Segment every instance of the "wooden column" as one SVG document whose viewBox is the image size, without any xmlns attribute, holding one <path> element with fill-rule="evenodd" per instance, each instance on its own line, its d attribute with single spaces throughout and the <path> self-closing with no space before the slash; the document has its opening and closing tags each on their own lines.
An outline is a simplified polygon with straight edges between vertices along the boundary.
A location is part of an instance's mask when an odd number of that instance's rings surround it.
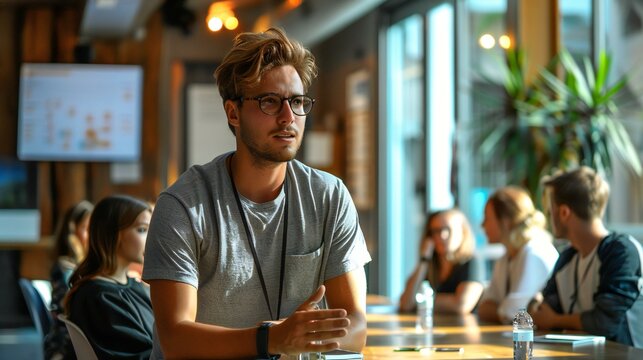
<svg viewBox="0 0 643 360">
<path fill-rule="evenodd" d="M 525 51 L 528 60 L 527 65 L 528 67 L 526 77 L 527 82 L 533 81 L 541 69 L 547 65 L 550 61 L 560 50 L 560 20 L 558 0 L 519 0 L 518 15 L 518 30 L 520 47 Z"/>
<path fill-rule="evenodd" d="M 18 68 L 15 62 L 17 45 L 17 41 L 14 35 L 17 21 L 16 11 L 11 8 L 0 8 L 0 85 L 0 123 L 0 134 L 3 134 L 0 143 L 0 155 L 9 156 L 14 156 L 16 152 L 16 140 L 17 128 L 15 119 L 17 119 L 17 101 L 18 77 Z"/>
<path fill-rule="evenodd" d="M 52 58 L 52 35 L 54 14 L 52 9 L 48 7 L 37 7 L 26 10 L 22 30 L 22 62 L 50 62 Z M 33 279 L 48 279 L 51 266 L 50 243 L 42 242 L 22 250 L 20 273 L 22 277 Z M 38 166 L 38 184 L 39 206 L 41 218 L 41 235 L 51 234 L 54 228 L 53 221 L 52 180 L 51 173 L 52 165 L 48 162 L 41 162 Z"/>
</svg>

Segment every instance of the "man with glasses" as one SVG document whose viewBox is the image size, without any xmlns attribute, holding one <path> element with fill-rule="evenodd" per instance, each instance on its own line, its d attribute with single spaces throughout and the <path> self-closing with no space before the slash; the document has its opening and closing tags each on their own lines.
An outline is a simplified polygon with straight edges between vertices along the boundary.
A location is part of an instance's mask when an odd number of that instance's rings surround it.
<svg viewBox="0 0 643 360">
<path fill-rule="evenodd" d="M 243 33 L 236 37 L 232 48 L 215 73 L 230 128 L 236 139 L 236 151 L 221 155 L 208 164 L 193 167 L 158 198 L 147 241 L 144 279 L 149 282 L 156 323 L 153 358 L 270 358 L 307 352 L 324 352 L 338 347 L 361 352 L 366 340 L 365 302 L 366 288 L 364 265 L 370 260 L 353 202 L 344 184 L 338 178 L 294 160 L 302 140 L 306 118 L 315 101 L 305 93 L 316 75 L 316 66 L 311 53 L 278 29 L 270 29 L 263 33 Z"/>
</svg>

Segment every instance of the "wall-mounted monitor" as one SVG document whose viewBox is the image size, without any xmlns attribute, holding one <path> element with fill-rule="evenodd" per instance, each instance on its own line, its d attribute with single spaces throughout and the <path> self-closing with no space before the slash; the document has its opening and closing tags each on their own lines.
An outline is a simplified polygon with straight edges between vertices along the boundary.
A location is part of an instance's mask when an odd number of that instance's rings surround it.
<svg viewBox="0 0 643 360">
<path fill-rule="evenodd" d="M 0 242 L 37 242 L 40 237 L 40 213 L 38 208 L 37 185 L 37 164 L 32 162 L 23 162 L 14 158 L 0 157 Z"/>
<path fill-rule="evenodd" d="M 125 65 L 63 64 L 42 64 L 24 63 L 21 68 L 20 81 L 18 139 L 18 157 L 22 160 L 51 161 L 82 161 L 131 162 L 136 161 L 140 158 L 142 111 L 142 70 L 140 66 Z"/>
</svg>

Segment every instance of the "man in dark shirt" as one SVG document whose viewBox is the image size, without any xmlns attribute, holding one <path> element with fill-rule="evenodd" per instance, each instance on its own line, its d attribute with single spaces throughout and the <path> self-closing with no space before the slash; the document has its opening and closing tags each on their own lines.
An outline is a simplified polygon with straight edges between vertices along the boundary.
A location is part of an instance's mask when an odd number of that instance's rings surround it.
<svg viewBox="0 0 643 360">
<path fill-rule="evenodd" d="M 549 209 L 553 232 L 556 237 L 569 239 L 571 247 L 563 251 L 543 292 L 542 304 L 532 304 L 530 313 L 539 329 L 565 329 L 580 330 L 635 347 L 643 347 L 643 327 L 637 325 L 643 318 L 643 281 L 642 276 L 643 250 L 640 243 L 628 235 L 609 231 L 605 226 L 602 219 L 609 195 L 609 186 L 593 169 L 582 167 L 546 180 L 546 198 L 550 203 Z"/>
</svg>

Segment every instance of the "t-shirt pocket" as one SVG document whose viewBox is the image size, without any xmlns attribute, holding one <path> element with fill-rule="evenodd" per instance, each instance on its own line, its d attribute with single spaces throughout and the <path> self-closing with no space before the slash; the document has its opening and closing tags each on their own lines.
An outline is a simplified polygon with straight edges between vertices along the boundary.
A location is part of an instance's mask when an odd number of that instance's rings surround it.
<svg viewBox="0 0 643 360">
<path fill-rule="evenodd" d="M 294 301 L 299 304 L 311 296 L 319 285 L 318 281 L 320 277 L 320 270 L 322 259 L 322 255 L 323 245 L 312 252 L 300 255 L 288 255 L 286 259 L 286 268 L 285 295 L 289 302 Z"/>
</svg>

